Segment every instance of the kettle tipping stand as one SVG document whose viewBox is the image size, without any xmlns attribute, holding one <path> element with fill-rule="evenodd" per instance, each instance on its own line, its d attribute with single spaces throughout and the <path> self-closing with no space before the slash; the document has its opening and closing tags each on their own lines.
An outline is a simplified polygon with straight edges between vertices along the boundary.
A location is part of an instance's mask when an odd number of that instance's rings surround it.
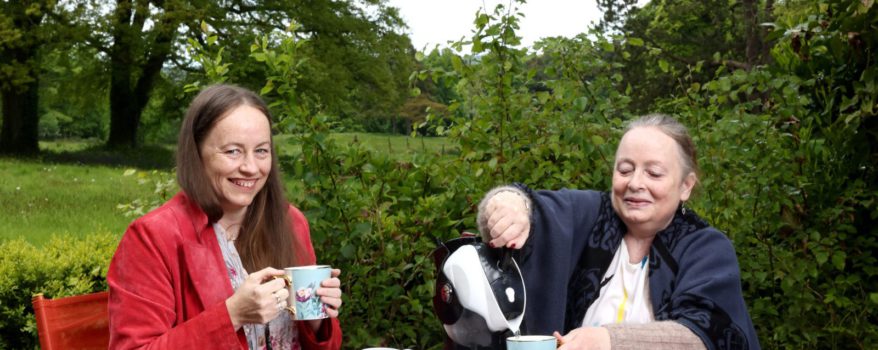
<svg viewBox="0 0 878 350">
<path fill-rule="evenodd" d="M 506 338 L 513 335 L 512 329 L 518 329 L 522 323 L 526 302 L 526 296 L 523 279 L 517 263 L 511 256 L 511 252 L 503 248 L 498 249 L 490 248 L 477 237 L 461 237 L 439 244 L 432 254 L 437 270 L 433 302 L 434 311 L 442 323 L 445 331 L 445 349 L 506 349 Z"/>
</svg>

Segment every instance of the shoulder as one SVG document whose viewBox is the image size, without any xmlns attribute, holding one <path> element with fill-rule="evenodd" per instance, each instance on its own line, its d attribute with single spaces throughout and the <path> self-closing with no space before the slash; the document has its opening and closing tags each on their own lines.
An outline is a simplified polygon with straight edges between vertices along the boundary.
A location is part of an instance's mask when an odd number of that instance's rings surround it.
<svg viewBox="0 0 878 350">
<path fill-rule="evenodd" d="M 558 190 L 547 190 L 527 191 L 532 199 L 542 210 L 558 214 L 562 213 L 581 212 L 590 208 L 594 208 L 599 207 L 605 194 L 601 192 L 592 190 L 562 189 Z"/>
<path fill-rule="evenodd" d="M 722 232 L 712 226 L 708 226 L 691 232 L 680 239 L 674 252 L 682 266 L 693 265 L 703 265 L 738 266 L 737 258 L 734 246 L 729 238 Z"/>
<path fill-rule="evenodd" d="M 305 216 L 301 211 L 301 210 L 291 204 L 288 204 L 288 213 L 289 217 L 292 222 L 303 222 L 307 224 L 307 220 Z"/>
<path fill-rule="evenodd" d="M 159 240 L 169 242 L 176 242 L 194 238 L 196 223 L 201 218 L 206 223 L 206 215 L 198 209 L 196 213 L 192 213 L 192 204 L 181 191 L 161 206 L 134 220 L 129 226 L 124 236 L 123 241 L 131 236 L 136 236 L 138 240 L 147 241 Z"/>
<path fill-rule="evenodd" d="M 293 235 L 299 237 L 300 239 L 304 237 L 310 237 L 310 228 L 307 219 L 300 209 L 291 204 L 288 204 L 288 209 L 287 211 L 290 222 L 291 228 L 292 226 Z"/>
</svg>

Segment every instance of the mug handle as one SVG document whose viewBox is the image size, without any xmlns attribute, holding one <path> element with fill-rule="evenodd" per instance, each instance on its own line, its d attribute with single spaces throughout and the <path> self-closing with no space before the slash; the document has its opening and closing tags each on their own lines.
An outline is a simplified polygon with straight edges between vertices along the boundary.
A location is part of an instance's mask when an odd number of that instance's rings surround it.
<svg viewBox="0 0 878 350">
<path fill-rule="evenodd" d="M 286 275 L 278 276 L 273 276 L 273 279 L 283 279 L 285 283 L 285 287 L 289 288 L 292 284 L 292 281 L 290 276 L 285 274 Z M 289 312 L 290 314 L 291 319 L 295 320 L 296 318 L 296 310 L 295 303 L 292 303 L 285 308 L 285 310 Z"/>
<path fill-rule="evenodd" d="M 290 276 L 286 275 L 278 276 L 272 276 L 274 280 L 275 279 L 283 279 L 285 282 L 285 287 L 289 287 L 292 285 L 292 281 L 290 277 Z"/>
</svg>

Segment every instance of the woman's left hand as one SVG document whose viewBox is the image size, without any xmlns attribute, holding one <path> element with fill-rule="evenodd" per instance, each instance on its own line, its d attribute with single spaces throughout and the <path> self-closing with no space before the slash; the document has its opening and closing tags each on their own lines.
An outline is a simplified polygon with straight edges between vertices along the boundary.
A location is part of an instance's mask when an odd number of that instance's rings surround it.
<svg viewBox="0 0 878 350">
<path fill-rule="evenodd" d="M 558 350 L 608 350 L 611 348 L 609 332 L 605 327 L 581 327 L 573 330 L 563 337 L 556 331 L 553 335 L 558 339 L 559 345 Z"/>
<path fill-rule="evenodd" d="M 316 293 L 320 298 L 321 302 L 326 305 L 326 312 L 330 318 L 337 318 L 339 314 L 339 309 L 342 304 L 342 296 L 341 285 L 339 277 L 341 272 L 340 269 L 331 269 L 331 278 L 325 280 L 321 282 L 321 288 L 316 289 Z M 310 320 L 309 323 L 312 328 L 315 332 L 319 330 L 323 320 Z"/>
</svg>

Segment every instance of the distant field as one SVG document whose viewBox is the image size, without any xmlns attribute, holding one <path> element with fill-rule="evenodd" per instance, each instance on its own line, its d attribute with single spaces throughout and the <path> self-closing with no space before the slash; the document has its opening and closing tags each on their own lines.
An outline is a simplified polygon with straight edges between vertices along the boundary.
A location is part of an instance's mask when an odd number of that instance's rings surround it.
<svg viewBox="0 0 878 350">
<path fill-rule="evenodd" d="M 146 171 L 171 171 L 173 164 L 173 145 L 150 146 L 135 150 L 120 152 L 103 150 L 100 145 L 92 141 L 55 141 L 39 143 L 44 154 L 34 159 L 0 158 L 0 241 L 20 237 L 39 245 L 53 235 L 84 235 L 96 232 L 115 232 L 122 234 L 133 218 L 124 216 L 123 212 L 116 208 L 118 204 L 129 203 L 137 199 L 155 199 L 152 183 L 139 184 L 137 176 L 123 176 L 126 169 L 134 168 Z M 384 152 L 401 157 L 420 152 L 453 152 L 444 138 L 412 138 L 404 136 L 357 133 L 342 133 L 331 135 L 342 143 L 360 142 L 377 152 Z M 275 140 L 281 147 L 283 153 L 300 151 L 298 145 L 293 145 L 283 136 Z"/>
<path fill-rule="evenodd" d="M 4 158 L 0 159 L 0 240 L 21 237 L 32 243 L 39 244 L 48 240 L 53 234 L 66 235 L 81 235 L 96 232 L 117 232 L 121 234 L 132 218 L 127 218 L 116 208 L 117 204 L 130 202 L 137 198 L 148 196 L 153 189 L 138 184 L 134 176 L 123 177 L 124 168 L 89 165 L 56 164 Z"/>
</svg>

